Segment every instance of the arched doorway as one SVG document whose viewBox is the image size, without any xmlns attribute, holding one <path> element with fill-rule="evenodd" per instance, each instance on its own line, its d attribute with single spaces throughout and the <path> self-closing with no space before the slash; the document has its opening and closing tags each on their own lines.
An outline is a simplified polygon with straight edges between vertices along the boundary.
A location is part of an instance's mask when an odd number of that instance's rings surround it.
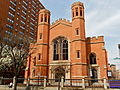
<svg viewBox="0 0 120 90">
<path fill-rule="evenodd" d="M 65 70 L 61 67 L 59 67 L 55 69 L 55 82 L 59 82 L 60 79 L 61 81 L 61 77 L 64 77 L 65 79 Z"/>
</svg>

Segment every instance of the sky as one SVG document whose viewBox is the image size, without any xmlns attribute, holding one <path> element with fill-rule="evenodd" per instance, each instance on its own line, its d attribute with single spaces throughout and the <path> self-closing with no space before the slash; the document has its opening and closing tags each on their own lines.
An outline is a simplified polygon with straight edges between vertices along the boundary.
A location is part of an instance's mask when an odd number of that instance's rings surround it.
<svg viewBox="0 0 120 90">
<path fill-rule="evenodd" d="M 108 53 L 108 57 L 109 63 L 114 64 L 116 64 L 120 69 L 120 60 L 115 60 L 112 58 L 119 57 L 119 53 L 118 44 L 120 44 L 120 11 L 120 0 L 40 0 L 40 2 L 44 5 L 46 9 L 50 10 L 51 14 L 51 23 L 60 18 L 64 18 L 70 20 L 71 22 L 71 4 L 77 1 L 83 2 L 84 3 L 85 11 L 85 21 L 86 35 L 87 37 L 100 36 L 104 36 L 105 42 L 105 47 Z"/>
</svg>

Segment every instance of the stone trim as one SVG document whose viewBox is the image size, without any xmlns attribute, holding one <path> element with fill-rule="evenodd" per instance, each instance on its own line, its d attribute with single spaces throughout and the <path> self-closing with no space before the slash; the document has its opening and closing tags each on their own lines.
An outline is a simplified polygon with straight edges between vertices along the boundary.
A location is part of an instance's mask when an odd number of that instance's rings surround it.
<svg viewBox="0 0 120 90">
<path fill-rule="evenodd" d="M 44 43 L 37 43 L 37 45 L 48 45 L 50 44 Z"/>
<path fill-rule="evenodd" d="M 56 64 L 58 63 L 54 64 L 49 64 L 49 66 L 70 66 L 72 64 L 65 64 L 67 63 L 63 64 L 58 64 L 60 63 Z"/>
<path fill-rule="evenodd" d="M 78 78 L 85 78 L 89 76 L 73 76 L 71 77 Z"/>
<path fill-rule="evenodd" d="M 73 63 L 70 65 L 87 65 L 87 63 Z"/>
<path fill-rule="evenodd" d="M 55 25 L 50 27 L 51 30 L 53 28 L 60 24 L 65 25 L 71 27 L 73 26 L 71 25 L 70 25 L 63 23 L 59 22 L 59 23 Z"/>
<path fill-rule="evenodd" d="M 93 67 L 99 67 L 99 65 L 97 64 L 93 64 L 89 66 Z"/>
<path fill-rule="evenodd" d="M 38 78 L 38 77 L 42 77 L 46 78 L 48 76 L 43 76 L 39 75 L 41 76 L 34 76 Z"/>
<path fill-rule="evenodd" d="M 78 41 L 87 41 L 84 39 L 74 39 L 76 40 L 73 40 L 69 43 L 73 42 Z"/>
<path fill-rule="evenodd" d="M 59 66 L 57 65 L 61 66 L 65 66 L 76 65 L 87 65 L 87 63 L 71 63 L 73 64 L 67 63 L 52 63 L 48 65 L 46 64 L 38 64 L 35 66 Z"/>
<path fill-rule="evenodd" d="M 80 17 L 75 17 L 71 20 L 73 21 L 75 19 L 80 19 L 84 20 L 85 23 L 85 21 L 84 17 L 82 17 L 78 16 Z"/>
<path fill-rule="evenodd" d="M 89 43 L 86 44 L 94 44 L 103 43 L 105 42 L 91 42 Z"/>
<path fill-rule="evenodd" d="M 48 66 L 50 65 L 44 64 L 36 64 L 36 66 Z"/>
<path fill-rule="evenodd" d="M 38 26 L 41 25 L 50 25 L 44 22 L 43 23 L 39 23 Z"/>
</svg>

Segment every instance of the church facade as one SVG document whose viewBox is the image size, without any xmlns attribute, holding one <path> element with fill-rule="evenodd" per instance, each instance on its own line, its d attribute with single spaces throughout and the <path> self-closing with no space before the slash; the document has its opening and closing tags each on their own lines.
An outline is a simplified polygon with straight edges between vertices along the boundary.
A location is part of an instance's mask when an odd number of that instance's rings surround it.
<svg viewBox="0 0 120 90">
<path fill-rule="evenodd" d="M 30 46 L 31 50 L 30 49 L 31 54 L 28 58 L 26 71 L 25 72 L 25 78 L 37 78 L 38 76 L 42 78 L 55 79 L 63 77 L 66 79 L 79 79 L 83 78 L 100 79 L 107 78 L 107 71 L 108 67 L 107 54 L 106 50 L 104 47 L 105 41 L 104 43 L 104 38 L 103 36 L 93 37 L 86 37 L 85 32 L 85 26 L 84 11 L 84 7 L 83 3 L 79 2 L 74 2 L 76 3 L 73 3 L 71 8 L 72 10 L 72 21 L 70 22 L 69 20 L 63 19 L 56 20 L 51 26 L 50 23 L 50 11 L 45 9 L 39 11 L 39 20 L 37 36 L 37 41 L 35 44 L 31 44 Z"/>
</svg>

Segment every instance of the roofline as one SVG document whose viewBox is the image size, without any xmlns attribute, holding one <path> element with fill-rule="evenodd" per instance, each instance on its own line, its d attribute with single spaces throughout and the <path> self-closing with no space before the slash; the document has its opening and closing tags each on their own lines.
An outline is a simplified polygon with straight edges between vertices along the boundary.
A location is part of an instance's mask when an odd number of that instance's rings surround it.
<svg viewBox="0 0 120 90">
<path fill-rule="evenodd" d="M 39 1 L 40 5 L 44 8 L 41 9 L 45 9 L 45 8 L 41 2 L 40 1 L 40 0 Z"/>
</svg>

